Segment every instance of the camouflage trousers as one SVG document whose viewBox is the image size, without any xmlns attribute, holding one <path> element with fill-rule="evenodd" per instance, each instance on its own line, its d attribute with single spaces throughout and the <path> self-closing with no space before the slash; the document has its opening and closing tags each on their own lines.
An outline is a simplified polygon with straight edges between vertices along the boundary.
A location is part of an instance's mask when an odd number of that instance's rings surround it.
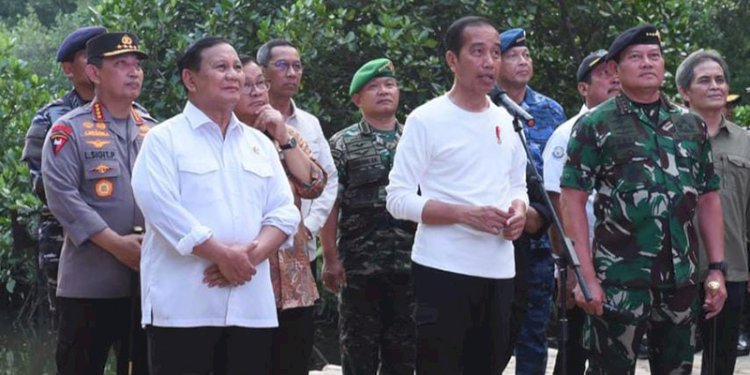
<svg viewBox="0 0 750 375">
<path fill-rule="evenodd" d="M 415 366 L 415 341 L 416 331 L 411 315 L 414 308 L 414 299 L 413 286 L 410 273 L 397 274 L 357 275 L 347 274 L 347 283 L 341 290 L 339 306 L 339 329 L 343 375 L 370 375 L 413 374 Z"/>
<path fill-rule="evenodd" d="M 636 319 L 629 323 L 618 322 L 606 315 L 599 317 L 587 315 L 582 337 L 583 346 L 589 353 L 589 367 L 586 374 L 634 374 L 638 348 L 644 333 L 648 332 L 649 363 L 652 374 L 689 374 L 692 370 L 692 364 L 695 347 L 695 333 L 699 310 L 698 289 L 693 285 L 668 290 L 624 288 L 611 286 L 603 286 L 607 301 L 618 309 L 633 312 Z"/>
<path fill-rule="evenodd" d="M 62 227 L 46 207 L 42 211 L 40 216 L 38 228 L 38 260 L 39 268 L 45 276 L 48 293 L 48 299 L 51 311 L 53 315 L 53 321 L 55 320 L 56 308 L 56 299 L 57 277 L 59 261 L 64 239 L 64 235 Z"/>
</svg>

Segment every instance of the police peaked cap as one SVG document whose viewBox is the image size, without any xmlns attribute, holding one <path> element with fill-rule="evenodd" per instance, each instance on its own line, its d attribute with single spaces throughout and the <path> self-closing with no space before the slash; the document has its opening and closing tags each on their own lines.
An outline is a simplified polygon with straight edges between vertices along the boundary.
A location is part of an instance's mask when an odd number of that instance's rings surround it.
<svg viewBox="0 0 750 375">
<path fill-rule="evenodd" d="M 140 49 L 138 37 L 131 33 L 115 32 L 102 34 L 89 40 L 86 45 L 87 54 L 88 58 L 100 58 L 111 57 L 129 53 L 135 54 L 142 59 L 148 58 L 148 55 Z"/>
</svg>

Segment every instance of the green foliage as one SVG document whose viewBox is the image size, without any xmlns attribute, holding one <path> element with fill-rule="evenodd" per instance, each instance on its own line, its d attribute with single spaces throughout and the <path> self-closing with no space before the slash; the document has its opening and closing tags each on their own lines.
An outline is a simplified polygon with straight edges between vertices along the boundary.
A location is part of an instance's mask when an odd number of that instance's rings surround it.
<svg viewBox="0 0 750 375">
<path fill-rule="evenodd" d="M 741 126 L 750 127 L 750 105 L 745 105 L 741 106 L 734 107 L 733 114 L 733 122 Z"/>
<path fill-rule="evenodd" d="M 12 47 L 11 41 L 4 35 L 0 35 L 0 92 L 4 93 L 0 98 L 0 123 L 5 124 L 0 129 L 0 283 L 0 295 L 6 295 L 10 298 L 23 298 L 25 291 L 35 281 L 34 252 L 31 246 L 21 247 L 25 243 L 20 239 L 28 238 L 33 227 L 32 220 L 39 204 L 35 197 L 29 192 L 28 181 L 28 170 L 25 164 L 19 161 L 25 132 L 34 113 L 33 109 L 40 107 L 51 99 L 47 88 L 43 83 L 28 67 L 24 62 L 8 54 Z"/>
<path fill-rule="evenodd" d="M 725 56 L 732 70 L 732 92 L 741 92 L 749 86 L 750 41 L 743 32 L 750 14 L 749 0 L 628 0 L 622 1 L 594 0 L 582 2 L 559 0 L 514 1 L 464 0 L 280 0 L 272 1 L 218 0 L 211 2 L 190 0 L 33 0 L 26 2 L 0 0 L 0 88 L 0 115 L 3 125 L 0 135 L 0 285 L 17 293 L 31 276 L 34 260 L 22 250 L 13 250 L 12 225 L 28 228 L 37 203 L 27 190 L 25 167 L 18 162 L 23 135 L 35 110 L 70 86 L 53 59 L 58 45 L 69 32 L 82 25 L 101 24 L 113 31 L 132 31 L 140 37 L 151 58 L 144 63 L 145 81 L 142 96 L 138 99 L 156 118 L 167 119 L 181 110 L 185 99 L 175 61 L 190 43 L 206 35 L 226 36 L 240 53 L 252 56 L 263 42 L 278 37 L 288 38 L 299 47 L 305 67 L 302 89 L 295 102 L 319 117 L 328 135 L 359 119 L 347 92 L 352 74 L 362 63 L 382 55 L 394 60 L 401 89 L 400 119 L 423 102 L 450 89 L 453 79 L 444 61 L 440 40 L 447 26 L 461 15 L 476 14 L 489 18 L 502 30 L 512 27 L 525 27 L 534 64 L 534 77 L 530 86 L 560 102 L 571 116 L 580 105 L 574 77 L 578 62 L 590 51 L 608 47 L 618 32 L 642 22 L 652 22 L 661 29 L 668 75 L 663 88 L 669 94 L 676 94 L 671 74 L 686 55 L 700 47 L 716 48 Z M 737 123 L 750 124 L 750 107 L 738 107 L 735 112 Z M 71 2 L 80 5 L 72 14 Z"/>
</svg>

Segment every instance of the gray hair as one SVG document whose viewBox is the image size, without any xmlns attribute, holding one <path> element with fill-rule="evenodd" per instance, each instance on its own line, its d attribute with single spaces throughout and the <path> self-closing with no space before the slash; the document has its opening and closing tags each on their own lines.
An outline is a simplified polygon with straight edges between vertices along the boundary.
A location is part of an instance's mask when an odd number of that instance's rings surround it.
<svg viewBox="0 0 750 375">
<path fill-rule="evenodd" d="M 676 71 L 675 78 L 676 84 L 678 88 L 687 89 L 689 88 L 694 78 L 694 69 L 700 64 L 707 61 L 714 61 L 721 67 L 728 85 L 730 81 L 730 72 L 727 64 L 720 54 L 714 50 L 707 50 L 701 49 L 692 53 L 682 61 Z"/>
<path fill-rule="evenodd" d="M 270 62 L 271 58 L 271 53 L 273 48 L 281 46 L 287 46 L 297 49 L 290 41 L 283 39 L 274 39 L 265 43 L 261 46 L 257 52 L 256 56 L 256 60 L 258 64 L 262 66 L 267 67 Z"/>
</svg>

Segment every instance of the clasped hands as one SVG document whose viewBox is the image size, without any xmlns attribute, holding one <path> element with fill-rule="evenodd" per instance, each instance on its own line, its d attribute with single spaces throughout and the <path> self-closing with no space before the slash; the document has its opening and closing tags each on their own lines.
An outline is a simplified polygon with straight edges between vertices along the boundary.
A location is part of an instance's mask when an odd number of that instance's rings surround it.
<svg viewBox="0 0 750 375">
<path fill-rule="evenodd" d="M 210 287 L 230 287 L 243 285 L 244 283 L 249 282 L 256 273 L 256 265 L 261 262 L 257 257 L 257 253 L 258 241 L 253 241 L 248 244 L 241 244 L 230 245 L 225 248 L 223 256 L 215 263 L 205 269 L 203 275 L 204 275 L 203 282 Z"/>
<path fill-rule="evenodd" d="M 515 209 L 512 205 L 507 211 L 505 211 L 493 206 L 481 206 L 477 207 L 471 207 L 465 215 L 465 224 L 469 225 L 481 231 L 496 235 L 501 235 L 507 240 L 515 240 L 522 234 L 526 219 L 525 213 Z"/>
</svg>

